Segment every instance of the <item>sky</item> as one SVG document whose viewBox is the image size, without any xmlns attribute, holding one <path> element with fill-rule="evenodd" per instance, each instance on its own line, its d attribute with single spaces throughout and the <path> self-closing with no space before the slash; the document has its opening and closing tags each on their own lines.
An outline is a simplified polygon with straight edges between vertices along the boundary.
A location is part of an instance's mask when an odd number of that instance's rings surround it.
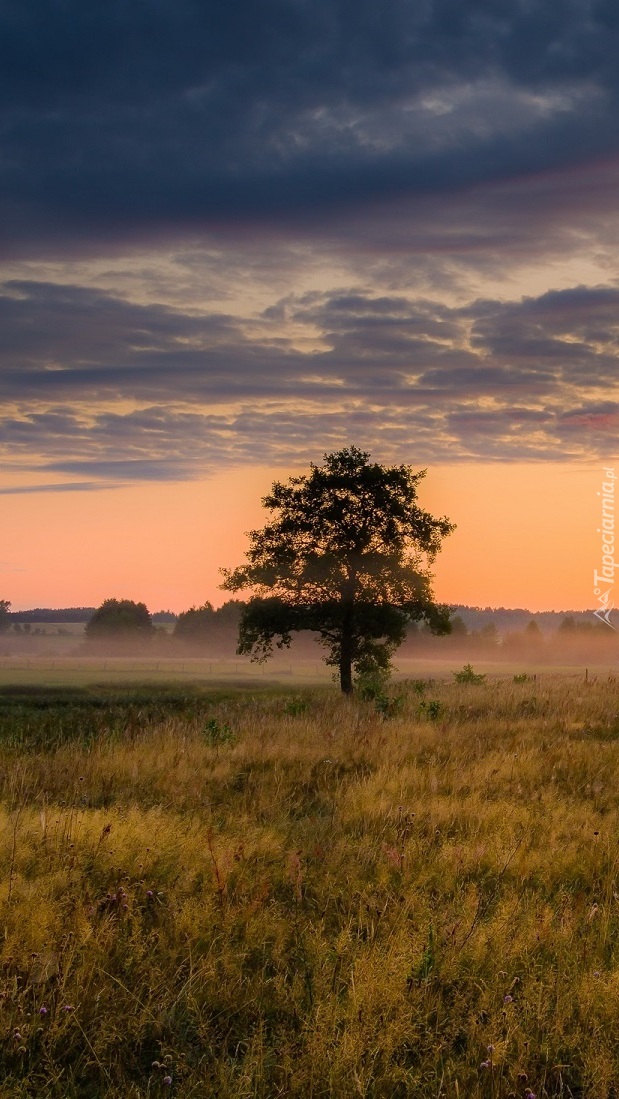
<svg viewBox="0 0 619 1099">
<path fill-rule="evenodd" d="M 305 470 L 329 451 L 357 444 L 379 461 L 428 469 L 421 502 L 458 524 L 435 565 L 437 598 L 457 603 L 554 609 L 594 607 L 593 572 L 599 565 L 600 485 L 616 459 L 619 421 L 619 7 L 611 0 L 355 0 L 240 0 L 227 4 L 204 0 L 0 0 L 0 595 L 15 607 L 94 605 L 106 597 L 144 599 L 152 609 L 221 601 L 218 568 L 241 563 L 247 531 L 267 518 L 259 502 L 274 479 Z"/>
</svg>

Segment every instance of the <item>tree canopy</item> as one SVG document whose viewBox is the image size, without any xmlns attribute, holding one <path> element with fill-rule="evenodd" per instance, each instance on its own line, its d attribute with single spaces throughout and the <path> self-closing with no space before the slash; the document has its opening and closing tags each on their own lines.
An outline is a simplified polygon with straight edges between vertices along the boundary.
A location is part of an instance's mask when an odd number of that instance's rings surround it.
<svg viewBox="0 0 619 1099">
<path fill-rule="evenodd" d="M 198 607 L 194 606 L 178 615 L 173 633 L 174 638 L 188 645 L 203 649 L 225 646 L 236 636 L 243 605 L 239 600 L 228 600 L 215 610 L 209 601 Z"/>
<path fill-rule="evenodd" d="M 450 632 L 449 607 L 434 603 L 429 566 L 440 549 L 442 538 L 455 528 L 446 518 L 434 518 L 417 503 L 417 487 L 426 470 L 415 472 L 408 465 L 386 466 L 370 462 L 370 455 L 354 446 L 326 455 L 321 466 L 311 464 L 309 475 L 291 477 L 287 483 L 276 482 L 262 503 L 273 515 L 261 530 L 250 531 L 246 565 L 223 571 L 226 591 L 252 590 L 254 594 L 244 608 L 240 623 L 238 651 L 262 660 L 271 654 L 273 645 L 288 646 L 295 631 L 313 630 L 328 652 L 327 663 L 338 668 L 341 688 L 348 694 L 353 688 L 352 672 L 388 672 L 394 651 L 404 639 L 408 622 L 424 619 L 437 634 Z"/>
<path fill-rule="evenodd" d="M 105 640 L 113 637 L 138 640 L 150 638 L 153 632 L 153 627 L 151 617 L 145 604 L 126 599 L 120 600 L 112 598 L 106 600 L 97 608 L 87 624 L 85 630 L 86 637 L 90 640 Z"/>
<path fill-rule="evenodd" d="M 212 633 L 216 613 L 211 603 L 207 601 L 200 607 L 193 606 L 188 610 L 179 614 L 174 627 L 173 636 L 181 640 L 191 642 L 201 642 L 209 639 Z"/>
</svg>

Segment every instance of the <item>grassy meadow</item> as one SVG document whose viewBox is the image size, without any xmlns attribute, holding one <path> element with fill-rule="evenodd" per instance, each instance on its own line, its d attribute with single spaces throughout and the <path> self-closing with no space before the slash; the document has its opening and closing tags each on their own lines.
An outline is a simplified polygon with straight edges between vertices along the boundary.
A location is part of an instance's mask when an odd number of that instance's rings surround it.
<svg viewBox="0 0 619 1099">
<path fill-rule="evenodd" d="M 512 676 L 504 671 L 479 683 L 456 683 L 452 676 L 395 681 L 386 700 L 344 700 L 332 686 L 179 682 L 5 683 L 0 688 L 0 910 L 0 1096 L 107 1097 L 274 1097 L 526 1099 L 556 1096 L 608 1099 L 619 1096 L 619 684 L 608 672 Z"/>
</svg>

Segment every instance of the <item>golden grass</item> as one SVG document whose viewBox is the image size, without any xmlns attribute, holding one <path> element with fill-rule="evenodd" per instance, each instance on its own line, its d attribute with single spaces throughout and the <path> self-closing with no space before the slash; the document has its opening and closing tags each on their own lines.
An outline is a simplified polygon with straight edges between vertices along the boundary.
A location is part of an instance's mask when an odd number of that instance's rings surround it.
<svg viewBox="0 0 619 1099">
<path fill-rule="evenodd" d="M 371 703 L 349 702 L 326 690 L 305 691 L 306 708 L 289 705 L 290 695 L 246 693 L 212 704 L 212 721 L 229 727 L 233 743 L 210 746 L 199 721 L 178 716 L 144 731 L 134 726 L 93 743 L 65 745 L 51 752 L 0 747 L 0 904 L 4 934 L 0 951 L 0 1095 L 72 1097 L 210 1096 L 231 1097 L 459 1097 L 558 1096 L 609 1099 L 619 1094 L 619 683 L 546 675 L 541 682 L 490 681 L 478 687 L 442 682 L 424 688 L 394 686 L 403 696 L 402 711 L 384 722 Z M 441 703 L 435 721 L 419 708 L 423 698 Z"/>
</svg>

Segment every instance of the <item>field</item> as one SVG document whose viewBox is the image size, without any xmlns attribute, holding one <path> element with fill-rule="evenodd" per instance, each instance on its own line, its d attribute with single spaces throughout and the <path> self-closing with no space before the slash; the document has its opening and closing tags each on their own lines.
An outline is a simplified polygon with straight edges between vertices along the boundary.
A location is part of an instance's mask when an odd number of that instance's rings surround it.
<svg viewBox="0 0 619 1099">
<path fill-rule="evenodd" d="M 0 1097 L 274 1097 L 526 1099 L 554 1096 L 608 1099 L 619 1095 L 619 684 L 607 669 L 521 673 L 489 670 L 484 683 L 456 683 L 447 668 L 394 681 L 386 698 L 346 701 L 328 684 L 290 678 L 280 675 L 186 677 L 166 682 L 162 668 L 145 684 L 112 668 L 88 685 L 83 667 L 68 684 L 66 669 L 3 670 L 0 691 L 0 903 L 4 933 L 0 948 Z"/>
</svg>

